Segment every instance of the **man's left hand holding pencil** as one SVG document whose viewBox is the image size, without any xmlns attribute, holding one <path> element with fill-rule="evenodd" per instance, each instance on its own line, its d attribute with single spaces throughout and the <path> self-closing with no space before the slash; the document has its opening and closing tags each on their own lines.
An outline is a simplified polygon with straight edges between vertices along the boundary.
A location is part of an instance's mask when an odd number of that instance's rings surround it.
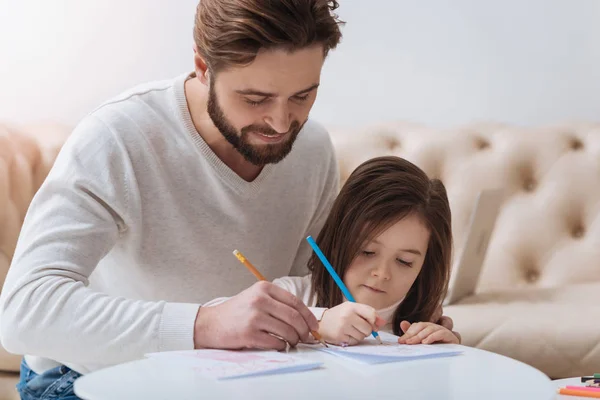
<svg viewBox="0 0 600 400">
<path fill-rule="evenodd" d="M 240 349 L 247 348 L 285 350 L 288 345 L 295 346 L 300 342 L 311 343 L 311 331 L 318 330 L 318 321 L 311 311 L 295 296 L 284 289 L 265 281 L 260 281 L 235 296 L 220 304 L 208 307 L 200 307 L 194 329 L 194 348 Z"/>
<path fill-rule="evenodd" d="M 258 270 L 242 253 L 237 250 L 234 250 L 233 253 L 236 258 L 257 278 L 257 280 L 262 282 L 268 280 Z M 311 333 L 313 337 L 326 347 L 328 347 L 327 345 L 321 337 L 318 332 L 318 328 L 316 329 L 311 329 Z M 302 303 L 296 298 L 296 301 L 294 301 L 293 307 L 296 308 L 298 303 Z M 294 347 L 297 343 L 297 342 L 293 343 L 288 343 Z"/>
</svg>

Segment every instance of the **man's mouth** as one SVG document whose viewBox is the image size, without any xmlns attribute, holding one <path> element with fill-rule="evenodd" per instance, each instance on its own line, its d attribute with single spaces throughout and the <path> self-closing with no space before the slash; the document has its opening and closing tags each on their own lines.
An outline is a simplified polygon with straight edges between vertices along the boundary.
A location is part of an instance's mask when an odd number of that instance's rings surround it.
<svg viewBox="0 0 600 400">
<path fill-rule="evenodd" d="M 281 139 L 285 136 L 287 135 L 287 133 L 269 134 L 264 133 L 255 131 L 254 133 L 259 136 L 260 136 L 268 141 L 277 141 Z"/>
<path fill-rule="evenodd" d="M 258 132 L 256 133 L 262 136 L 271 138 L 276 137 L 280 137 L 285 135 L 285 133 L 268 134 L 260 132 Z"/>
</svg>

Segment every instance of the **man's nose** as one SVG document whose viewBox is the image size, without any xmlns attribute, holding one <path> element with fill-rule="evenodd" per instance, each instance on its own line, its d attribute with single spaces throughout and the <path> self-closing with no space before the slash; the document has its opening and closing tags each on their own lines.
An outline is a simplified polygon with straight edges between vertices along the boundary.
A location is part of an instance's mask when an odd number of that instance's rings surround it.
<svg viewBox="0 0 600 400">
<path fill-rule="evenodd" d="M 285 133 L 289 131 L 292 119 L 288 104 L 286 103 L 276 105 L 271 111 L 263 120 L 274 130 L 279 133 Z"/>
</svg>

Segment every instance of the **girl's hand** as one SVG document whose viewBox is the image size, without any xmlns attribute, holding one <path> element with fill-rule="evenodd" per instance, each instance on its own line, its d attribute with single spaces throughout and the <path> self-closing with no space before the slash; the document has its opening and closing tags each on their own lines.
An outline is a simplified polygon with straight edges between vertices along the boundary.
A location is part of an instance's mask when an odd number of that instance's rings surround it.
<svg viewBox="0 0 600 400">
<path fill-rule="evenodd" d="M 443 309 L 442 305 L 439 305 L 436 309 L 429 322 L 432 322 L 442 326 L 446 328 L 451 331 L 452 331 L 453 327 L 453 321 L 450 317 L 443 315 Z"/>
<path fill-rule="evenodd" d="M 451 331 L 444 327 L 430 322 L 419 322 L 411 324 L 407 321 L 402 321 L 400 327 L 404 334 L 398 339 L 398 343 L 403 344 L 420 344 L 447 343 L 460 344 L 460 338 Z"/>
<path fill-rule="evenodd" d="M 349 302 L 345 302 L 324 312 L 319 325 L 319 333 L 326 342 L 337 345 L 356 345 L 373 331 L 377 331 L 379 327 L 385 325 L 386 321 L 378 317 L 374 308 L 364 304 Z"/>
</svg>

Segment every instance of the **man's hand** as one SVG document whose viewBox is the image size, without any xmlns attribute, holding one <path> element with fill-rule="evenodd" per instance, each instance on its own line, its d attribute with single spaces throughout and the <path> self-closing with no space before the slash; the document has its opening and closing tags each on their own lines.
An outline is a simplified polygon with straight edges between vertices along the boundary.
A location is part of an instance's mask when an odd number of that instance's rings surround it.
<svg viewBox="0 0 600 400">
<path fill-rule="evenodd" d="M 309 341 L 310 330 L 318 330 L 318 321 L 309 309 L 295 296 L 283 289 L 271 283 L 263 281 L 255 284 L 249 288 L 221 304 L 210 307 L 200 307 L 196 320 L 194 330 L 194 348 L 234 349 L 249 348 L 282 350 L 286 348 L 286 342 L 294 347 L 300 341 L 305 342 Z"/>
</svg>

